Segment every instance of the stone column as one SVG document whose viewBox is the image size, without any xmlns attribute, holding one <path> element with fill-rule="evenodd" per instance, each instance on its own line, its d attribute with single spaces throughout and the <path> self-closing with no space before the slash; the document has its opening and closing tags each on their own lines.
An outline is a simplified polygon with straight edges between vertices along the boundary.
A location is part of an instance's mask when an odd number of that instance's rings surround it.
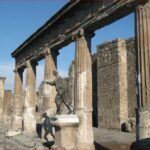
<svg viewBox="0 0 150 150">
<path fill-rule="evenodd" d="M 92 150 L 94 149 L 94 144 L 92 124 L 92 73 L 91 54 L 90 52 L 91 48 L 91 38 L 92 34 L 87 33 L 82 30 L 84 29 L 81 29 L 76 38 L 76 45 L 75 64 L 75 96 L 74 107 L 75 114 L 77 114 L 79 118 L 79 125 L 77 134 L 77 138 L 76 143 L 77 149 L 81 149 Z"/>
<path fill-rule="evenodd" d="M 138 91 L 138 100 L 137 119 L 137 140 L 140 139 L 150 138 L 150 0 L 148 0 L 145 4 L 137 6 L 136 11 L 136 28 L 137 48 L 137 69 Z"/>
<path fill-rule="evenodd" d="M 3 123 L 3 110 L 4 96 L 4 87 L 5 79 L 7 78 L 3 77 L 0 77 L 0 123 Z"/>
<path fill-rule="evenodd" d="M 16 130 L 22 130 L 22 120 L 23 104 L 23 99 L 22 95 L 23 89 L 23 69 L 17 70 L 18 69 L 14 70 L 15 76 L 14 90 L 13 103 L 13 107 L 12 122 L 12 128 Z"/>
<path fill-rule="evenodd" d="M 47 84 L 44 84 L 43 98 L 43 102 L 44 112 L 47 112 L 48 115 L 53 114 L 57 113 L 56 112 L 56 106 L 55 101 L 56 91 L 54 86 L 51 86 Z M 56 70 L 56 62 L 57 54 L 59 53 L 55 52 L 56 53 L 52 52 L 49 48 L 46 48 L 45 62 L 44 78 L 45 80 L 49 80 L 51 81 L 55 79 L 54 75 L 53 74 L 53 70 Z"/>
<path fill-rule="evenodd" d="M 29 61 L 27 62 L 26 71 L 26 86 L 25 93 L 26 91 L 25 95 L 24 110 L 24 134 L 29 135 L 35 135 L 36 133 L 36 120 L 35 116 L 36 102 L 36 63 L 32 63 Z"/>
</svg>

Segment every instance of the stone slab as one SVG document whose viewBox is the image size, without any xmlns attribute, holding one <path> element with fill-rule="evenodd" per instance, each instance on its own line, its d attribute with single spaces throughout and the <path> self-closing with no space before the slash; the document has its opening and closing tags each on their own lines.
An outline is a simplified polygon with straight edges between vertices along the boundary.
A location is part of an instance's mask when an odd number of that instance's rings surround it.
<svg viewBox="0 0 150 150">
<path fill-rule="evenodd" d="M 20 130 L 16 130 L 12 131 L 14 130 L 10 131 L 12 130 L 6 132 L 6 137 L 10 137 L 18 135 L 22 134 L 21 133 L 21 131 Z"/>
<path fill-rule="evenodd" d="M 64 126 L 72 126 L 80 124 L 79 123 L 79 117 L 78 119 L 77 115 L 52 115 L 54 116 L 50 116 L 52 125 L 61 127 Z"/>
</svg>

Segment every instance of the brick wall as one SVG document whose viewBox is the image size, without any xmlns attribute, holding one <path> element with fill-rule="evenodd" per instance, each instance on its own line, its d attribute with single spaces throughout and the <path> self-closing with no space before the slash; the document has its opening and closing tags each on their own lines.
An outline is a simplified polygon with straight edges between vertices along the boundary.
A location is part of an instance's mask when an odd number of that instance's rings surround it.
<svg viewBox="0 0 150 150">
<path fill-rule="evenodd" d="M 98 123 L 99 127 L 106 128 L 116 129 L 120 129 L 122 123 L 126 121 L 129 117 L 135 117 L 136 97 L 135 73 L 136 72 L 135 63 L 135 56 L 134 39 L 132 38 L 127 40 L 120 39 L 114 40 L 110 42 L 107 42 L 97 46 L 97 94 L 98 100 L 97 98 L 98 104 Z M 94 76 L 95 75 L 95 71 L 94 70 L 93 75 Z M 95 102 L 95 99 L 92 100 Z M 93 92 L 95 93 L 94 89 Z"/>
</svg>

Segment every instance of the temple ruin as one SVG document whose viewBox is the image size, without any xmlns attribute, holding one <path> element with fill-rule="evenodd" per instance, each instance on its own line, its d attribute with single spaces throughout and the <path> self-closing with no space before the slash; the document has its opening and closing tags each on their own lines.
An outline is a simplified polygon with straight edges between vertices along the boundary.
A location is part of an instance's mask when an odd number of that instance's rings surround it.
<svg viewBox="0 0 150 150">
<path fill-rule="evenodd" d="M 36 134 L 36 106 L 37 102 L 36 93 L 36 68 L 39 60 L 45 59 L 44 79 L 54 80 L 54 77 L 52 73 L 57 67 L 57 57 L 61 48 L 72 42 L 76 44 L 75 48 L 74 85 L 74 114 L 79 121 L 71 126 L 67 125 L 69 136 L 72 130 L 74 134 L 69 143 L 69 148 L 86 149 L 94 149 L 94 145 L 92 125 L 92 113 L 93 109 L 92 104 L 92 71 L 91 40 L 95 31 L 133 12 L 135 13 L 135 25 L 136 29 L 135 32 L 136 36 L 135 40 L 136 56 L 136 66 L 137 102 L 137 107 L 136 111 L 137 127 L 136 131 L 137 139 L 144 139 L 150 137 L 150 132 L 149 119 L 145 119 L 150 117 L 150 89 L 149 66 L 150 32 L 149 28 L 150 20 L 150 0 L 124 0 L 120 1 L 116 0 L 88 1 L 80 0 L 71 0 L 40 28 L 15 50 L 12 54 L 16 61 L 14 73 L 15 73 L 14 93 L 13 104 L 13 117 L 12 128 L 15 130 L 21 130 L 23 134 L 32 136 Z M 121 51 L 121 49 L 125 49 L 126 42 L 123 40 L 118 40 L 114 42 L 114 46 L 111 51 L 115 54 L 113 58 L 111 56 L 111 52 L 107 52 L 109 45 L 103 44 L 102 51 L 106 51 L 106 60 L 104 65 L 99 67 L 98 71 L 101 75 L 98 81 L 104 82 L 105 79 L 102 73 L 108 72 L 107 68 L 108 62 L 111 66 L 111 60 L 119 67 L 114 67 L 114 69 L 118 69 L 118 74 L 113 70 L 111 73 L 112 76 L 117 76 L 116 81 L 112 81 L 114 85 L 121 87 L 118 95 L 112 95 L 115 97 L 119 97 L 119 94 L 125 94 L 123 98 L 116 98 L 116 106 L 112 112 L 117 111 L 118 113 L 118 122 L 123 123 L 128 116 L 128 104 L 125 100 L 127 97 L 127 87 L 128 83 L 122 79 L 129 77 L 123 72 L 127 72 L 127 64 L 129 60 L 124 60 L 124 56 L 128 55 L 125 51 Z M 44 111 L 51 115 L 55 114 L 56 108 L 54 100 L 56 95 L 55 88 L 47 85 L 44 85 Z M 23 87 L 23 73 L 26 68 L 26 88 L 24 102 L 22 97 Z M 105 92 L 101 99 L 106 99 L 106 104 L 109 100 Z M 99 89 L 106 88 L 106 90 L 111 81 L 105 81 L 109 84 L 98 88 Z M 61 133 L 67 133 L 60 124 L 59 125 Z M 61 136 L 61 141 L 57 141 L 60 147 L 65 137 Z M 118 128 L 118 124 L 113 124 L 110 125 Z M 113 92 L 113 87 L 111 86 L 111 92 Z M 101 72 L 102 68 L 105 72 Z M 68 148 L 66 144 L 64 148 Z M 119 110 L 117 106 L 120 105 Z M 67 118 L 66 121 L 70 119 L 71 118 Z M 127 63 L 121 63 L 125 61 Z M 63 118 L 57 118 L 61 120 Z"/>
</svg>

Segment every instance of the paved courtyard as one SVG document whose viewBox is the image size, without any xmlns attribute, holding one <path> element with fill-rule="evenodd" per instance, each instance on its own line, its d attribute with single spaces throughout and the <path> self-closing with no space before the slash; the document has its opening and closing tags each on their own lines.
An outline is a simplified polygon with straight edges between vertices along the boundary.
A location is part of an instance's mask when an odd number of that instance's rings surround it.
<svg viewBox="0 0 150 150">
<path fill-rule="evenodd" d="M 103 129 L 93 128 L 94 134 L 95 144 L 96 150 L 129 150 L 130 148 L 130 147 L 135 140 L 135 134 L 133 133 L 127 133 L 121 132 L 117 130 L 111 130 Z M 47 147 L 51 145 L 45 145 L 44 141 L 37 137 L 35 138 L 34 139 L 26 136 L 20 135 L 14 137 L 8 138 L 3 138 L 5 137 L 4 134 L 1 134 L 0 139 L 0 150 L 6 149 L 9 150 L 25 150 L 29 149 L 46 150 L 50 149 Z M 49 143 L 52 144 L 53 144 L 53 142 Z"/>
</svg>

